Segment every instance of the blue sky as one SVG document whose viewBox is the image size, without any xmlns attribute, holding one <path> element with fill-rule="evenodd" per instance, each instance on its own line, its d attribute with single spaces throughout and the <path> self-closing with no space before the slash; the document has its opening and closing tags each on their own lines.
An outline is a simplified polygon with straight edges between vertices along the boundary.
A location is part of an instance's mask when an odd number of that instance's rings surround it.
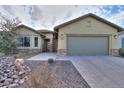
<svg viewBox="0 0 124 93">
<path fill-rule="evenodd" d="M 17 17 L 21 20 L 23 24 L 27 25 L 36 29 L 50 29 L 52 30 L 54 26 L 58 25 L 59 24 L 70 20 L 78 17 L 88 13 L 93 13 L 106 19 L 123 27 L 124 29 L 124 5 L 102 5 L 104 6 L 98 5 L 92 5 L 94 6 L 88 5 L 89 6 L 85 5 L 80 6 L 76 5 L 70 5 L 66 6 L 60 5 L 43 5 L 39 6 L 23 5 L 12 5 L 4 6 L 6 5 L 1 5 L 0 8 L 0 13 L 8 17 L 12 18 Z"/>
</svg>

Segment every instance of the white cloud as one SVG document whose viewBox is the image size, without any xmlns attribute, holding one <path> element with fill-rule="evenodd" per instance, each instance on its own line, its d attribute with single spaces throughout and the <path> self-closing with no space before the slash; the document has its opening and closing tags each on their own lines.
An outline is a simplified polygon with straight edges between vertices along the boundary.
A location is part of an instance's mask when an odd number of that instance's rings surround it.
<svg viewBox="0 0 124 93">
<path fill-rule="evenodd" d="M 115 20 L 119 21 L 124 20 L 124 11 L 122 11 L 119 13 L 114 15 L 109 19 L 114 20 Z"/>
<path fill-rule="evenodd" d="M 124 26 L 124 11 L 120 11 L 119 13 L 113 15 L 109 18 L 109 22 L 110 21 L 117 24 L 121 26 Z"/>
<path fill-rule="evenodd" d="M 121 6 L 118 6 L 118 9 L 119 13 L 114 14 L 113 16 L 112 11 L 113 6 L 98 6 L 96 5 L 92 6 L 88 6 L 84 5 L 82 6 L 74 5 L 76 6 L 68 5 L 70 6 L 64 5 L 65 6 L 61 5 L 43 5 L 41 6 L 0 6 L 0 12 L 1 12 L 12 17 L 19 17 L 21 21 L 25 24 L 33 27 L 37 29 L 52 29 L 54 26 L 64 22 L 75 18 L 85 14 L 88 13 L 94 13 L 113 22 L 118 23 L 123 23 L 120 21 L 124 20 L 124 12 Z"/>
</svg>

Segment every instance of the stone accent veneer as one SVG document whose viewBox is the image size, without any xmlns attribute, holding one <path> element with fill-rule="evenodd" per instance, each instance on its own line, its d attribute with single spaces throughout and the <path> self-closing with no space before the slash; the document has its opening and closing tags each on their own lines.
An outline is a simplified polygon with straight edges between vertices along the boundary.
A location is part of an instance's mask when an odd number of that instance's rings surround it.
<svg viewBox="0 0 124 93">
<path fill-rule="evenodd" d="M 67 54 L 67 49 L 58 49 L 58 53 L 57 54 L 61 56 L 66 56 Z"/>
<path fill-rule="evenodd" d="M 43 51 L 40 49 L 18 49 L 18 51 L 26 52 L 31 53 L 39 53 Z"/>
<path fill-rule="evenodd" d="M 112 56 L 119 56 L 119 50 L 117 49 L 112 49 Z"/>
<path fill-rule="evenodd" d="M 49 52 L 52 52 L 53 51 L 52 47 L 53 49 L 53 44 L 48 44 L 48 48 Z"/>
<path fill-rule="evenodd" d="M 60 56 L 66 56 L 67 54 L 67 49 L 58 49 L 57 55 L 58 54 Z M 117 49 L 113 49 L 111 50 L 112 54 L 110 55 L 115 56 L 119 56 L 119 50 Z"/>
</svg>

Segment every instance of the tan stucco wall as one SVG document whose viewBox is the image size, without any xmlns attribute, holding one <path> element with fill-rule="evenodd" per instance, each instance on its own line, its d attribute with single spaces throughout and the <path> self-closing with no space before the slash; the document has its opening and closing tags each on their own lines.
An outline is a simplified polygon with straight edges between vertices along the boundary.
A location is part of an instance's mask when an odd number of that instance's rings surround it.
<svg viewBox="0 0 124 93">
<path fill-rule="evenodd" d="M 50 39 L 50 43 L 52 43 L 53 39 L 53 34 L 51 33 L 46 33 L 44 34 L 43 32 L 43 35 L 47 36 L 44 38 L 49 39 Z"/>
<path fill-rule="evenodd" d="M 50 39 L 50 41 L 48 47 L 49 51 L 51 51 L 52 53 L 53 47 L 53 34 L 51 33 L 43 33 L 43 34 L 45 37 L 45 39 Z"/>
<path fill-rule="evenodd" d="M 42 52 L 43 46 L 43 42 L 44 42 L 42 37 L 38 34 L 28 29 L 23 27 L 23 28 L 16 29 L 18 30 L 16 31 L 18 35 L 30 36 L 31 40 L 30 38 L 30 45 L 31 43 L 30 47 L 23 48 L 19 47 L 17 48 L 20 49 L 41 49 Z M 34 37 L 38 37 L 38 47 L 35 47 L 34 44 Z"/>
<path fill-rule="evenodd" d="M 88 17 L 84 19 L 78 21 L 65 26 L 59 29 L 58 38 L 58 50 L 65 49 L 63 50 L 67 50 L 67 35 L 83 35 L 81 36 L 86 35 L 90 35 L 101 36 L 99 35 L 104 36 L 109 36 L 109 54 L 112 54 L 112 49 L 117 49 L 117 39 L 114 38 L 114 35 L 117 35 L 117 29 L 114 28 L 110 26 L 95 19 L 91 17 Z"/>
</svg>

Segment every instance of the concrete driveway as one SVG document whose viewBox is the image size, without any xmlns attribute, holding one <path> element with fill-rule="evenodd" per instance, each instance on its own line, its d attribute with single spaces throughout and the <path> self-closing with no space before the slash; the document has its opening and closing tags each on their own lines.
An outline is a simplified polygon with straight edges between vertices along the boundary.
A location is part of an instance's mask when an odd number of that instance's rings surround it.
<svg viewBox="0 0 124 93">
<path fill-rule="evenodd" d="M 72 57 L 68 58 L 72 61 L 73 64 L 77 69 L 83 77 L 91 87 L 100 88 L 110 88 L 114 87 L 119 88 L 124 87 L 124 58 L 115 57 L 107 56 L 86 56 L 81 57 Z"/>
</svg>

